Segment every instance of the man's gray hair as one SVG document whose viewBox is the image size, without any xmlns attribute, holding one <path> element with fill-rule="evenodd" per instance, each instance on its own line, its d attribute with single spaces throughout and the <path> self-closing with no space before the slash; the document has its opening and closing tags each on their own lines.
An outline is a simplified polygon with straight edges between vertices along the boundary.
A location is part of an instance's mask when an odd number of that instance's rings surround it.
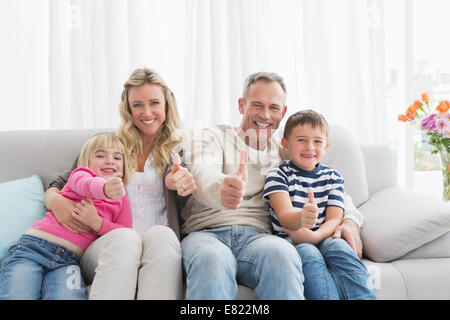
<svg viewBox="0 0 450 320">
<path fill-rule="evenodd" d="M 285 83 L 282 77 L 277 74 L 270 72 L 258 72 L 256 73 L 250 74 L 246 79 L 242 98 L 245 102 L 247 100 L 249 88 L 251 85 L 258 81 L 272 82 L 276 82 L 280 84 L 281 87 L 285 94 L 286 95 L 287 94 L 286 87 Z"/>
</svg>

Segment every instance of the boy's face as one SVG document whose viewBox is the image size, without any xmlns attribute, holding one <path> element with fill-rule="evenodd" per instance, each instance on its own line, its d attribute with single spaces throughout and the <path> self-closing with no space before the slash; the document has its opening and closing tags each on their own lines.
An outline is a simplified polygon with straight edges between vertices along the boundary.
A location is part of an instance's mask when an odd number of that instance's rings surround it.
<svg viewBox="0 0 450 320">
<path fill-rule="evenodd" d="M 99 176 L 107 180 L 115 176 L 119 177 L 123 177 L 123 154 L 119 149 L 97 148 L 92 151 L 89 161 L 89 168 L 93 171 Z"/>
<path fill-rule="evenodd" d="M 283 138 L 282 141 L 283 149 L 290 154 L 292 160 L 298 167 L 309 171 L 314 170 L 318 162 L 320 162 L 329 146 L 325 133 L 318 127 L 314 128 L 309 124 L 295 126 L 287 140 Z"/>
</svg>

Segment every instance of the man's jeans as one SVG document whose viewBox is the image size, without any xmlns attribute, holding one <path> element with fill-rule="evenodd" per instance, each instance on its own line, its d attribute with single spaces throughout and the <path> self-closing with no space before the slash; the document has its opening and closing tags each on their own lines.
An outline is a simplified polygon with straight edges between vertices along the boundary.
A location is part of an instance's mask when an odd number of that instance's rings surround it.
<svg viewBox="0 0 450 320">
<path fill-rule="evenodd" d="M 29 235 L 23 235 L 15 245 L 10 248 L 7 256 L 3 262 L 0 271 L 0 300 L 10 299 L 17 300 L 36 300 L 41 299 L 56 300 L 87 299 L 86 291 L 86 287 L 82 278 L 79 263 L 79 258 L 71 251 L 55 243 L 36 237 Z"/>
<path fill-rule="evenodd" d="M 339 299 L 352 300 L 369 300 L 376 299 L 367 269 L 347 242 L 342 239 L 333 239 L 329 237 L 316 246 L 308 243 L 300 244 L 295 246 L 301 258 L 305 280 L 304 286 L 306 299 L 317 300 Z"/>
<path fill-rule="evenodd" d="M 254 227 L 234 225 L 215 229 L 207 229 L 189 234 L 182 242 L 183 265 L 185 269 L 187 285 L 186 299 L 221 299 L 228 300 L 237 298 L 237 282 L 255 290 L 255 299 L 304 299 L 303 292 L 303 279 L 301 261 L 294 247 L 288 242 L 283 239 L 273 235 L 269 235 Z"/>
</svg>

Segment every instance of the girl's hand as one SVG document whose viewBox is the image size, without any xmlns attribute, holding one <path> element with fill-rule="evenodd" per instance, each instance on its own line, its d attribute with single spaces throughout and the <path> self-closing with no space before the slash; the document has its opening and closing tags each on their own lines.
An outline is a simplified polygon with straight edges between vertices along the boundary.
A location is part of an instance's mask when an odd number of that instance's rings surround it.
<svg viewBox="0 0 450 320">
<path fill-rule="evenodd" d="M 185 197 L 192 193 L 196 190 L 196 186 L 195 181 L 192 175 L 187 168 L 181 166 L 181 160 L 179 155 L 175 154 L 173 159 L 173 163 L 172 170 L 166 177 L 165 181 L 167 189 L 173 190 L 177 190 L 178 195 Z"/>
<path fill-rule="evenodd" d="M 120 175 L 113 177 L 108 180 L 104 187 L 104 192 L 107 197 L 111 199 L 115 199 L 117 200 L 122 198 L 126 193 L 124 185 Z"/>
<path fill-rule="evenodd" d="M 72 214 L 75 208 L 75 202 L 65 197 L 58 193 L 59 190 L 55 188 L 49 188 L 45 194 L 45 201 L 48 208 L 53 214 L 58 223 L 64 227 L 74 232 L 83 233 L 89 233 L 92 231 L 91 228 L 85 225 L 74 218 L 73 218 Z"/>
<path fill-rule="evenodd" d="M 73 217 L 80 222 L 88 226 L 96 232 L 100 231 L 103 223 L 103 219 L 99 216 L 91 198 L 89 198 L 88 201 L 82 199 L 81 202 L 76 204 L 74 211 L 72 214 Z"/>
</svg>

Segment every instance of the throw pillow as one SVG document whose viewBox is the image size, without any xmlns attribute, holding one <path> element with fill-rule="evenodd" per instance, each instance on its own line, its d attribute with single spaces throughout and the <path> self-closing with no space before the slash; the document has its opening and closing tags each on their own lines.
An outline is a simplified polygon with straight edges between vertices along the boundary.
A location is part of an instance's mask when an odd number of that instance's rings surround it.
<svg viewBox="0 0 450 320">
<path fill-rule="evenodd" d="M 393 187 L 373 194 L 368 202 L 359 207 L 364 216 L 364 223 L 362 227 L 361 234 L 364 255 L 376 262 L 387 262 L 399 259 L 410 252 L 447 233 L 450 229 L 450 204 L 438 200 L 422 194 L 411 191 L 405 188 Z"/>
<path fill-rule="evenodd" d="M 46 211 L 46 207 L 44 201 L 44 191 L 42 183 L 38 175 L 34 175 L 30 177 L 2 183 L 0 183 L 0 264 L 3 261 L 10 246 L 16 243 L 19 238 L 34 222 L 44 217 Z"/>
</svg>

